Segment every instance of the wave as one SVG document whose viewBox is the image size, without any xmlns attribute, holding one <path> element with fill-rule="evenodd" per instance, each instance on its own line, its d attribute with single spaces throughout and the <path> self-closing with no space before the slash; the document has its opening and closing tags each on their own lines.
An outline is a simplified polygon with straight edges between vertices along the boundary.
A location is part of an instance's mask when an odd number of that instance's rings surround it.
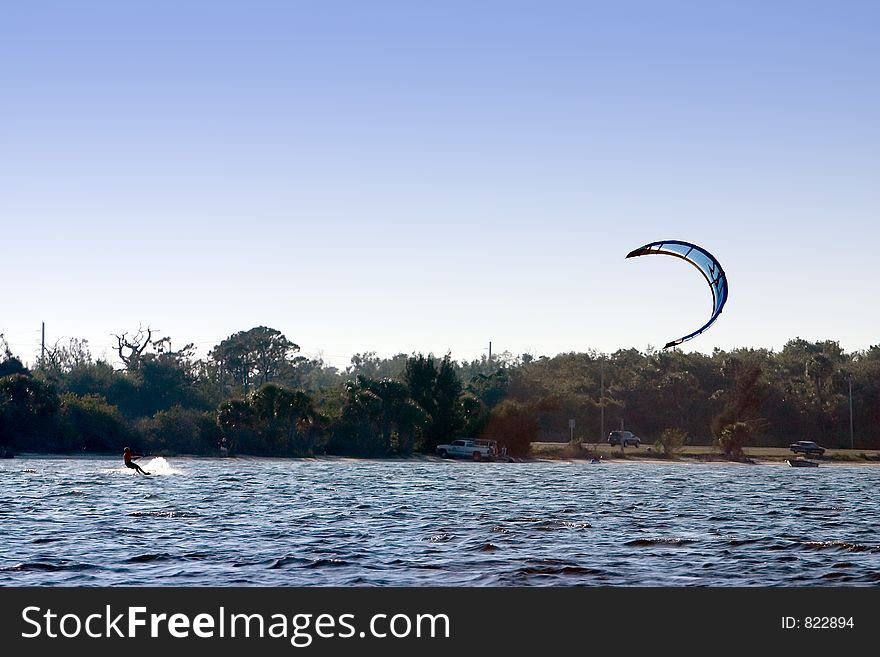
<svg viewBox="0 0 880 657">
<path fill-rule="evenodd" d="M 814 550 L 834 550 L 850 552 L 857 552 L 880 553 L 880 546 L 870 546 L 856 543 L 852 543 L 840 540 L 831 540 L 829 541 L 811 541 L 803 542 L 802 546 L 807 549 Z"/>
<path fill-rule="evenodd" d="M 850 582 L 855 581 L 857 577 L 848 573 L 836 572 L 829 572 L 822 575 L 821 578 L 824 580 L 830 580 L 841 583 L 846 582 Z"/>
<path fill-rule="evenodd" d="M 641 539 L 636 539 L 625 542 L 623 545 L 633 547 L 639 547 L 659 545 L 668 545 L 675 546 L 684 545 L 695 542 L 695 539 L 675 538 L 643 538 Z"/>
<path fill-rule="evenodd" d="M 326 566 L 334 567 L 352 565 L 347 561 L 342 559 L 334 558 L 322 558 L 314 561 L 306 567 L 311 568 L 318 568 Z"/>
<path fill-rule="evenodd" d="M 268 569 L 280 569 L 289 566 L 304 568 L 319 568 L 327 566 L 334 567 L 351 565 L 350 562 L 336 558 L 321 558 L 313 560 L 291 556 L 286 556 L 281 558 L 274 560 Z"/>
<path fill-rule="evenodd" d="M 150 517 L 173 518 L 189 518 L 200 517 L 200 514 L 191 512 L 181 511 L 135 511 L 127 514 L 128 516 L 135 517 Z"/>
<path fill-rule="evenodd" d="M 161 553 L 159 554 L 144 554 L 135 556 L 128 559 L 127 562 L 132 563 L 145 563 L 155 561 L 167 561 L 175 559 L 169 553 Z"/>
<path fill-rule="evenodd" d="M 126 560 L 129 563 L 147 563 L 156 561 L 160 562 L 165 561 L 190 560 L 201 560 L 209 558 L 209 554 L 195 552 L 185 554 L 181 556 L 177 556 L 166 552 L 161 553 L 147 553 L 134 556 Z"/>
<path fill-rule="evenodd" d="M 279 569 L 290 565 L 297 566 L 304 566 L 310 563 L 310 560 L 304 558 L 291 556 L 287 556 L 274 560 L 268 569 Z"/>
<path fill-rule="evenodd" d="M 520 568 L 513 573 L 514 578 L 534 576 L 546 576 L 561 575 L 565 576 L 586 575 L 593 575 L 600 576 L 605 574 L 602 570 L 570 564 L 541 564 L 525 566 Z"/>
<path fill-rule="evenodd" d="M 572 529 L 579 530 L 591 528 L 591 524 L 587 522 L 577 522 L 553 520 L 545 520 L 537 523 L 533 528 L 534 530 L 541 531 L 551 531 L 559 529 Z"/>
<path fill-rule="evenodd" d="M 75 571 L 96 570 L 104 569 L 103 567 L 91 564 L 71 563 L 56 564 L 43 562 L 23 562 L 11 566 L 0 568 L 1 571 L 24 572 L 40 572 Z"/>
</svg>

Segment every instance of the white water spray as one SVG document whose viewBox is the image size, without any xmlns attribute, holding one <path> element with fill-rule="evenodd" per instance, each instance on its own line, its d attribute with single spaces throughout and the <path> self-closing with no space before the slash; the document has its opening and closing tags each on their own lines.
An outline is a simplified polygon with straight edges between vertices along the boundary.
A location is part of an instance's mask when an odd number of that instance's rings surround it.
<svg viewBox="0 0 880 657">
<path fill-rule="evenodd" d="M 142 461 L 139 463 L 143 469 L 151 475 L 176 475 L 183 474 L 183 471 L 173 467 L 169 463 L 164 457 L 155 457 L 148 461 Z"/>
</svg>

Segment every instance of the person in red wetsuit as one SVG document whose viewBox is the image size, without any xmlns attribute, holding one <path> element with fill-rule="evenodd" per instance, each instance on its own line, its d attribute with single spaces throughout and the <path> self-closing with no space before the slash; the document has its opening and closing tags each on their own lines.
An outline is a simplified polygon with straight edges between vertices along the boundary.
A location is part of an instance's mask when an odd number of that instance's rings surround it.
<svg viewBox="0 0 880 657">
<path fill-rule="evenodd" d="M 149 474 L 141 468 L 138 464 L 134 463 L 138 456 L 134 456 L 130 448 L 126 446 L 123 453 L 124 463 L 126 467 L 134 469 L 139 473 L 145 475 Z"/>
</svg>

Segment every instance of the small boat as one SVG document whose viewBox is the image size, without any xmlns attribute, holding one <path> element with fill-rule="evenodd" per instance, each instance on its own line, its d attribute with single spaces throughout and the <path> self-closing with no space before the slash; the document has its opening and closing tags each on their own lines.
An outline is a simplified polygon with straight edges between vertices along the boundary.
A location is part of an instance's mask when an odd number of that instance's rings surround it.
<svg viewBox="0 0 880 657">
<path fill-rule="evenodd" d="M 793 459 L 787 459 L 787 462 L 790 467 L 818 467 L 820 463 L 807 459 L 800 459 L 797 458 Z"/>
</svg>

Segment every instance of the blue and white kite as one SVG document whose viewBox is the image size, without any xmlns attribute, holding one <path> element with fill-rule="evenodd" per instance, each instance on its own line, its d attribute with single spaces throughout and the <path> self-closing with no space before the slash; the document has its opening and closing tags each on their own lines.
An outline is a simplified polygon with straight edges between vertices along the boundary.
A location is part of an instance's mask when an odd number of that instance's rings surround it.
<svg viewBox="0 0 880 657">
<path fill-rule="evenodd" d="M 722 311 L 728 297 L 728 284 L 726 275 L 717 259 L 704 249 L 694 244 L 676 240 L 666 240 L 647 244 L 629 253 L 627 258 L 653 254 L 669 255 L 681 258 L 695 266 L 703 275 L 709 284 L 713 297 L 712 314 L 708 322 L 695 331 L 683 337 L 665 344 L 664 349 L 676 346 L 699 335 L 715 322 Z"/>
</svg>

